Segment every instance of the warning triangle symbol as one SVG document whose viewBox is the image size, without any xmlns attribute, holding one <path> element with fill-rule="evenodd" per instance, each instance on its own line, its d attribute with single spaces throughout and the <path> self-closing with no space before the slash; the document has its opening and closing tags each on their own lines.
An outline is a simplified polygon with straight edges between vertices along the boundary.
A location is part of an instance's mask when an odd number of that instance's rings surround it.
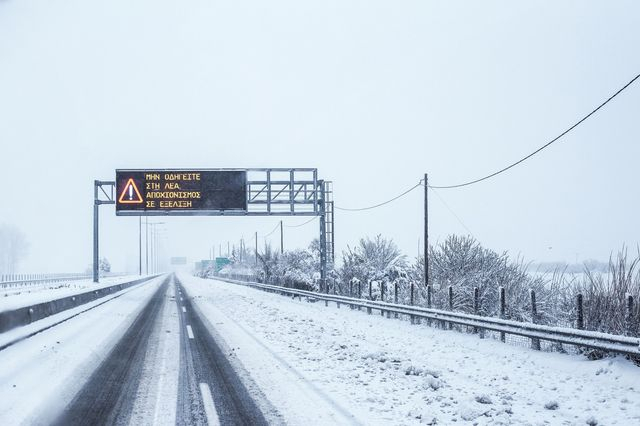
<svg viewBox="0 0 640 426">
<path fill-rule="evenodd" d="M 142 197 L 137 187 L 133 178 L 130 178 L 125 185 L 121 194 L 118 200 L 119 203 L 124 204 L 138 204 L 143 203 Z"/>
</svg>

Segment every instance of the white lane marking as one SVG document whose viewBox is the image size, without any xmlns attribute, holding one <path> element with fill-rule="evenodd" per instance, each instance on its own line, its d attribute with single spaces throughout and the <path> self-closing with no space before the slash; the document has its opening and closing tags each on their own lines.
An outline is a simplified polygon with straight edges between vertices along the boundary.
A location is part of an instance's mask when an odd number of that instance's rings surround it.
<svg viewBox="0 0 640 426">
<path fill-rule="evenodd" d="M 220 425 L 220 421 L 215 407 L 209 385 L 206 383 L 200 383 L 199 385 L 204 407 L 208 425 L 211 426 L 216 425 Z"/>
<path fill-rule="evenodd" d="M 188 325 L 186 326 L 187 330 L 188 336 L 190 339 L 194 339 L 194 335 L 192 329 L 190 325 Z"/>
<path fill-rule="evenodd" d="M 184 300 L 181 296 L 180 300 L 183 301 Z"/>
<path fill-rule="evenodd" d="M 186 313 L 186 307 L 183 306 L 182 309 L 183 312 Z"/>
</svg>

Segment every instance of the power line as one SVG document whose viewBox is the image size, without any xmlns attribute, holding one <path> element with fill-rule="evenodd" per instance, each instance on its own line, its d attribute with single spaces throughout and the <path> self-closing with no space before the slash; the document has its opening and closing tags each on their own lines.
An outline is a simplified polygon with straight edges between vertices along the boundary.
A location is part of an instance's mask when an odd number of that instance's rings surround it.
<svg viewBox="0 0 640 426">
<path fill-rule="evenodd" d="M 533 152 L 517 161 L 495 172 L 483 177 L 467 182 L 453 185 L 435 186 L 430 185 L 430 188 L 441 189 L 449 189 L 467 186 L 489 179 L 506 171 L 527 160 L 563 137 L 589 118 L 637 80 L 640 76 L 640 74 L 638 74 L 620 89 L 597 107 L 559 135 Z"/>
<path fill-rule="evenodd" d="M 417 184 L 409 189 L 398 195 L 388 200 L 378 204 L 366 207 L 358 208 L 344 208 L 336 206 L 334 207 L 336 210 L 349 211 L 362 211 L 374 209 L 383 206 L 392 202 L 398 199 L 411 192 L 422 185 L 422 179 Z"/>
<path fill-rule="evenodd" d="M 263 236 L 262 237 L 262 238 L 266 238 L 270 236 L 272 234 L 278 229 L 279 225 L 279 222 L 273 229 L 272 231 L 267 234 Z"/>
<path fill-rule="evenodd" d="M 284 224 L 284 227 L 289 228 L 296 228 L 301 227 L 311 222 L 315 219 L 316 219 L 316 216 L 313 216 L 308 220 L 303 223 L 295 225 L 288 225 Z"/>
<path fill-rule="evenodd" d="M 438 198 L 447 209 L 462 226 L 472 237 L 476 238 L 472 231 L 468 228 L 460 218 L 447 203 L 436 190 L 431 187 L 428 188 L 438 197 Z"/>
</svg>

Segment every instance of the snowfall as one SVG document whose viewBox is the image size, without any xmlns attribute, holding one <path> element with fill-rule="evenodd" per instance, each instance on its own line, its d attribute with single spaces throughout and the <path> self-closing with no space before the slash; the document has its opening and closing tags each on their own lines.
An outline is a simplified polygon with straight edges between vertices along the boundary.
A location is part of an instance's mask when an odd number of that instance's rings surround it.
<svg viewBox="0 0 640 426">
<path fill-rule="evenodd" d="M 552 424 L 640 425 L 640 368 L 621 357 L 592 361 L 580 356 L 536 351 L 454 331 L 442 330 L 352 309 L 291 298 L 236 284 L 181 275 L 180 280 L 195 306 L 207 319 L 217 339 L 221 339 L 232 361 L 251 383 L 251 389 L 278 413 L 269 418 L 287 424 Z M 0 351 L 0 423 L 44 423 L 68 402 L 126 329 L 162 281 L 161 277 L 146 285 L 132 287 L 111 301 Z M 168 303 L 156 330 L 141 388 L 150 394 L 138 401 L 140 420 L 153 418 L 155 424 L 170 424 L 175 414 L 175 396 L 171 389 L 177 388 L 179 332 L 175 304 Z M 11 331 L 13 338 L 38 324 Z M 71 311 L 41 321 L 58 321 Z M 171 286 L 166 297 L 176 297 Z M 48 296 L 54 298 L 55 292 L 49 288 Z"/>
</svg>

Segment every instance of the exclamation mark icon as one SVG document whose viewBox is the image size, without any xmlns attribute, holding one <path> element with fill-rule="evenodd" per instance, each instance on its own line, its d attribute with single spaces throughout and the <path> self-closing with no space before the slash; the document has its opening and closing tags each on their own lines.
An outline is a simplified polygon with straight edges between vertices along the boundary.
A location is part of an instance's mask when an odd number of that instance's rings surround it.
<svg viewBox="0 0 640 426">
<path fill-rule="evenodd" d="M 131 185 L 130 184 L 128 188 L 129 196 L 129 200 L 133 200 L 133 186 Z"/>
</svg>

